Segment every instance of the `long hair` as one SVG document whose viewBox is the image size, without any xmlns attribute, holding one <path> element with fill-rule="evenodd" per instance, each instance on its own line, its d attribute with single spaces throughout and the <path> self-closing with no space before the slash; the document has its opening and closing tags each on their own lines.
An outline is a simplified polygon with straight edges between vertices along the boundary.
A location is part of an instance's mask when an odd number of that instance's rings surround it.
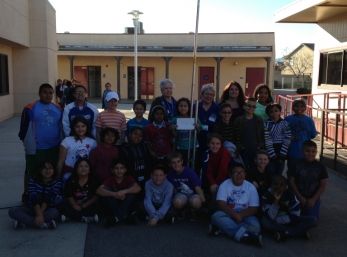
<svg viewBox="0 0 347 257">
<path fill-rule="evenodd" d="M 270 88 L 266 85 L 264 84 L 261 84 L 257 85 L 257 86 L 254 91 L 253 97 L 256 99 L 258 99 L 258 94 L 261 89 L 266 89 L 268 92 L 268 100 L 267 98 L 266 103 L 269 103 L 274 102 L 272 97 L 271 94 Z"/>
<path fill-rule="evenodd" d="M 188 105 L 188 115 L 190 115 L 191 108 L 191 104 L 189 99 L 184 97 L 182 98 L 181 98 L 177 101 L 176 108 L 176 113 L 177 115 L 181 115 L 180 111 L 179 110 L 179 104 L 182 102 L 186 102 Z"/>
<path fill-rule="evenodd" d="M 238 89 L 239 90 L 239 94 L 237 98 L 237 102 L 241 108 L 245 103 L 246 97 L 243 90 L 241 86 L 238 82 L 234 81 L 230 81 L 225 87 L 223 91 L 222 95 L 220 99 L 220 103 L 222 103 L 229 99 L 229 90 L 232 85 L 235 85 Z"/>
<path fill-rule="evenodd" d="M 90 126 L 88 122 L 85 117 L 84 117 L 80 115 L 79 116 L 75 116 L 71 122 L 71 128 L 70 133 L 69 135 L 74 137 L 76 141 L 81 140 L 79 136 L 76 132 L 75 130 L 75 126 L 80 122 L 84 124 L 85 125 L 87 129 L 86 130 L 85 136 L 94 139 L 94 136 L 92 135 Z"/>
</svg>

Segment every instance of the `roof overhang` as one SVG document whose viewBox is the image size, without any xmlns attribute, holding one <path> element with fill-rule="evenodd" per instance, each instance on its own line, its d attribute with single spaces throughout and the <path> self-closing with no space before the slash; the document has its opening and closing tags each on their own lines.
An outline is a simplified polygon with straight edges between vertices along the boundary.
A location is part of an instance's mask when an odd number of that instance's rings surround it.
<svg viewBox="0 0 347 257">
<path fill-rule="evenodd" d="M 321 21 L 347 12 L 347 0 L 299 0 L 279 10 L 274 14 L 275 22 L 282 23 L 317 23 Z"/>
</svg>

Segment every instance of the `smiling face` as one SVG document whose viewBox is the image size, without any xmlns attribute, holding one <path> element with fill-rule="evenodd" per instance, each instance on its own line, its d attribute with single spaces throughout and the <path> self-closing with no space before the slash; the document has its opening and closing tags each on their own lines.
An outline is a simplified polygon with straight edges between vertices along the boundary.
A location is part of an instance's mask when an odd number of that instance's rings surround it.
<svg viewBox="0 0 347 257">
<path fill-rule="evenodd" d="M 154 183 L 158 186 L 161 185 L 166 177 L 166 176 L 163 170 L 157 169 L 156 170 L 155 169 L 151 175 L 152 178 Z"/>
<path fill-rule="evenodd" d="M 166 98 L 171 98 L 173 93 L 173 85 L 170 83 L 166 83 L 161 89 L 161 91 L 162 95 Z"/>
<path fill-rule="evenodd" d="M 255 157 L 255 162 L 260 170 L 264 170 L 268 163 L 269 163 L 269 159 L 267 155 L 265 154 L 257 154 L 256 159 Z"/>
<path fill-rule="evenodd" d="M 107 145 L 114 145 L 116 137 L 114 133 L 110 132 L 109 132 L 106 134 L 105 135 L 103 139 L 104 144 Z"/>
<path fill-rule="evenodd" d="M 177 174 L 178 171 L 178 173 L 182 171 L 184 167 L 183 166 L 183 162 L 182 158 L 173 158 L 170 160 L 170 164 L 172 168 Z"/>
<path fill-rule="evenodd" d="M 178 107 L 179 113 L 182 115 L 189 115 L 188 110 L 189 112 L 189 107 L 187 102 L 185 101 L 180 101 Z"/>
<path fill-rule="evenodd" d="M 235 98 L 237 98 L 239 94 L 239 90 L 237 86 L 235 85 L 231 85 L 229 88 L 229 98 L 237 99 Z"/>
<path fill-rule="evenodd" d="M 144 116 L 142 115 L 146 112 L 145 111 L 144 107 L 140 104 L 136 104 L 134 108 L 134 112 L 137 118 L 140 118 Z"/>
<path fill-rule="evenodd" d="M 225 107 L 227 108 L 224 108 L 220 110 L 220 114 L 222 118 L 223 122 L 228 123 L 229 123 L 229 121 L 232 115 L 232 109 L 229 107 Z"/>
<path fill-rule="evenodd" d="M 299 102 L 298 104 L 297 102 L 293 108 L 293 110 L 296 116 L 303 116 L 306 110 L 306 106 L 303 104 Z"/>
<path fill-rule="evenodd" d="M 87 130 L 87 126 L 83 123 L 82 122 L 78 122 L 74 127 L 74 129 L 79 138 L 81 138 L 85 137 L 85 134 Z"/>
<path fill-rule="evenodd" d="M 45 181 L 47 181 L 51 179 L 54 173 L 54 169 L 52 165 L 48 163 L 45 163 L 44 167 L 40 170 L 41 176 L 42 174 L 42 179 Z"/>
<path fill-rule="evenodd" d="M 77 169 L 77 175 L 80 177 L 84 176 L 88 176 L 89 172 L 90 174 L 90 169 L 89 164 L 85 161 L 81 161 L 78 166 Z"/>
<path fill-rule="evenodd" d="M 280 119 L 281 112 L 277 106 L 275 106 L 271 108 L 269 112 L 269 117 L 272 119 L 270 120 L 276 121 Z"/>
<path fill-rule="evenodd" d="M 213 101 L 215 96 L 215 92 L 214 91 L 210 89 L 206 89 L 202 95 L 202 100 L 204 104 L 208 105 L 212 104 Z"/>
<path fill-rule="evenodd" d="M 208 143 L 208 146 L 212 153 L 217 153 L 220 149 L 222 146 L 222 142 L 217 138 L 213 137 Z"/>
<path fill-rule="evenodd" d="M 304 146 L 302 150 L 302 153 L 304 157 L 305 161 L 309 162 L 313 162 L 314 161 L 317 154 L 317 148 L 313 146 Z"/>
<path fill-rule="evenodd" d="M 116 111 L 116 109 L 118 105 L 118 100 L 114 98 L 110 99 L 108 102 L 107 100 L 108 108 L 109 109 L 114 111 L 115 109 Z"/>
<path fill-rule="evenodd" d="M 244 108 L 246 113 L 249 114 L 253 114 L 256 108 L 256 102 L 254 101 L 247 101 L 247 103 L 245 103 Z"/>
<path fill-rule="evenodd" d="M 123 178 L 125 173 L 126 173 L 126 168 L 123 164 L 119 163 L 115 165 L 112 170 L 112 173 L 114 173 L 115 177 L 119 179 L 119 178 Z"/>
<path fill-rule="evenodd" d="M 261 88 L 258 92 L 257 98 L 259 103 L 266 103 L 268 99 L 269 95 L 268 89 L 266 88 Z"/>
<path fill-rule="evenodd" d="M 77 102 L 84 102 L 85 100 L 85 93 L 86 93 L 84 89 L 85 88 L 80 87 L 76 87 L 73 96 L 74 94 L 74 98 L 75 97 Z"/>
<path fill-rule="evenodd" d="M 240 167 L 235 167 L 229 174 L 230 178 L 231 178 L 234 185 L 237 186 L 241 186 L 243 182 L 245 179 L 246 173 L 244 169 Z"/>
<path fill-rule="evenodd" d="M 142 129 L 133 129 L 129 135 L 129 140 L 135 144 L 139 144 L 142 140 L 143 138 L 143 134 Z"/>
<path fill-rule="evenodd" d="M 156 108 L 153 114 L 153 118 L 156 124 L 161 124 L 163 121 L 165 116 L 164 111 L 164 110 L 160 108 Z"/>
<path fill-rule="evenodd" d="M 283 178 L 279 176 L 276 176 L 273 180 L 271 187 L 272 191 L 278 194 L 279 195 L 280 195 L 287 189 L 286 184 L 286 180 Z"/>
<path fill-rule="evenodd" d="M 53 98 L 53 93 L 54 95 L 53 89 L 49 88 L 43 88 L 39 94 L 40 100 L 40 102 L 44 104 L 48 104 L 51 103 L 51 102 Z"/>
</svg>

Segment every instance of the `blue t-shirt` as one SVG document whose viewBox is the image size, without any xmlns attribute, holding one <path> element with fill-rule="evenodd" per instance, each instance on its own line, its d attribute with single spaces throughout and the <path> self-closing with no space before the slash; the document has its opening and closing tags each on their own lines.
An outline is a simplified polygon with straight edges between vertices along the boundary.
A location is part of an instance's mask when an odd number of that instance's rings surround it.
<svg viewBox="0 0 347 257">
<path fill-rule="evenodd" d="M 180 174 L 176 174 L 175 170 L 170 170 L 167 176 L 167 179 L 171 182 L 175 189 L 175 193 L 191 194 L 196 193 L 195 188 L 196 186 L 200 186 L 201 182 L 195 171 L 185 166 L 183 170 Z"/>
<path fill-rule="evenodd" d="M 143 139 L 144 141 L 145 137 L 146 126 L 151 123 L 146 119 L 144 118 L 139 122 L 135 119 L 137 118 L 133 118 L 129 120 L 128 119 L 127 125 L 126 136 L 128 136 L 132 128 L 136 127 L 140 127 L 142 129 L 143 133 Z"/>
<path fill-rule="evenodd" d="M 286 117 L 285 118 L 285 122 L 286 120 L 289 124 L 291 131 L 291 136 L 295 136 L 295 140 L 291 141 L 288 152 L 288 157 L 295 158 L 303 158 L 303 156 L 301 152 L 303 143 L 307 140 L 311 140 L 313 138 L 317 135 L 317 132 L 315 127 L 314 122 L 311 118 L 305 115 L 300 117 L 295 115 L 296 114 L 293 114 Z"/>
<path fill-rule="evenodd" d="M 35 126 L 35 134 L 37 149 L 48 149 L 57 146 L 61 143 L 61 123 L 62 111 L 58 107 L 51 103 L 49 104 L 44 104 L 39 101 L 35 105 L 33 109 L 34 120 Z"/>
</svg>

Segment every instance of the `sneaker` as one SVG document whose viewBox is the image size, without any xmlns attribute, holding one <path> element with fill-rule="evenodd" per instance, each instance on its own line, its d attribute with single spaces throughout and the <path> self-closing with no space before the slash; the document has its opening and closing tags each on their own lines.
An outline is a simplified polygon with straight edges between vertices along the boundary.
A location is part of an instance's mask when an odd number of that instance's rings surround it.
<svg viewBox="0 0 347 257">
<path fill-rule="evenodd" d="M 190 221 L 197 221 L 197 211 L 191 211 L 189 217 Z"/>
<path fill-rule="evenodd" d="M 240 240 L 241 243 L 247 244 L 251 244 L 256 245 L 261 247 L 262 245 L 262 236 L 260 234 L 253 232 L 249 232 L 247 231 L 242 237 Z"/>
<path fill-rule="evenodd" d="M 281 242 L 279 241 L 285 242 L 285 233 L 283 232 L 275 231 L 274 233 L 274 237 L 276 242 Z"/>
<path fill-rule="evenodd" d="M 179 213 L 177 217 L 179 218 L 177 219 L 184 219 L 185 217 L 186 212 L 186 208 L 184 208 L 184 209 L 179 211 Z"/>
<path fill-rule="evenodd" d="M 310 238 L 310 236 L 309 232 L 305 232 L 307 233 L 304 233 L 302 237 L 307 240 L 311 239 Z"/>
<path fill-rule="evenodd" d="M 40 228 L 47 229 L 54 229 L 56 228 L 56 224 L 54 220 L 52 220 L 48 222 L 42 224 Z"/>
<path fill-rule="evenodd" d="M 61 222 L 65 222 L 66 220 L 66 216 L 65 215 L 61 215 Z"/>
<path fill-rule="evenodd" d="M 21 228 L 25 228 L 25 224 L 18 222 L 20 221 L 15 220 L 14 223 L 14 229 Z"/>
<path fill-rule="evenodd" d="M 98 223 L 98 215 L 96 214 L 93 216 L 82 216 L 82 217 L 81 221 L 87 223 L 93 222 Z"/>
<path fill-rule="evenodd" d="M 207 235 L 212 235 L 216 236 L 220 234 L 220 229 L 216 226 L 211 223 L 210 223 L 207 231 Z"/>
<path fill-rule="evenodd" d="M 175 222 L 175 217 L 173 215 L 171 218 L 171 224 L 174 224 Z"/>
</svg>

